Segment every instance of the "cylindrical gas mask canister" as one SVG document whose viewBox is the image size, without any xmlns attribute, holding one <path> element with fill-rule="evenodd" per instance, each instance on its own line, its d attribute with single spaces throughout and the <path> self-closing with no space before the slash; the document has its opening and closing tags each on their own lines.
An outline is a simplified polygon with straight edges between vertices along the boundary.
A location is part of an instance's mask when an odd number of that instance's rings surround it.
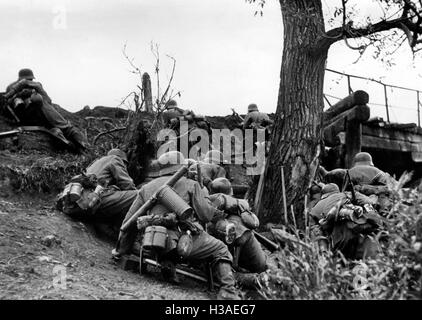
<svg viewBox="0 0 422 320">
<path fill-rule="evenodd" d="M 187 219 L 193 213 L 193 209 L 174 191 L 171 187 L 166 185 L 158 192 L 157 197 L 160 203 L 164 205 L 169 211 L 176 213 L 177 217 L 182 220 Z"/>
<path fill-rule="evenodd" d="M 71 202 L 76 202 L 81 197 L 82 191 L 82 185 L 79 183 L 72 183 L 70 187 L 69 194 L 69 198 Z"/>
<path fill-rule="evenodd" d="M 60 199 L 66 199 L 66 197 L 68 197 L 70 190 L 72 184 L 70 183 L 66 185 L 63 191 L 59 196 Z"/>
</svg>

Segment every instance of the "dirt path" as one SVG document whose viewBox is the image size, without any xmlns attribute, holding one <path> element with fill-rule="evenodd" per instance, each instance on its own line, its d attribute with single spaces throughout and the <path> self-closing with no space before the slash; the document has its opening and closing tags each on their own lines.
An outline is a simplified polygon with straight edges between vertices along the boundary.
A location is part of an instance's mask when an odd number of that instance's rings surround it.
<svg viewBox="0 0 422 320">
<path fill-rule="evenodd" d="M 206 285 L 196 283 L 186 282 L 179 286 L 169 285 L 160 278 L 160 274 L 154 273 L 144 276 L 128 271 L 124 271 L 114 264 L 110 257 L 112 244 L 97 238 L 84 224 L 72 220 L 51 207 L 55 199 L 51 196 L 37 197 L 21 196 L 0 197 L 0 299 L 205 299 L 214 298 L 213 294 L 207 291 Z M 42 240 L 47 236 L 55 236 L 50 244 Z"/>
</svg>

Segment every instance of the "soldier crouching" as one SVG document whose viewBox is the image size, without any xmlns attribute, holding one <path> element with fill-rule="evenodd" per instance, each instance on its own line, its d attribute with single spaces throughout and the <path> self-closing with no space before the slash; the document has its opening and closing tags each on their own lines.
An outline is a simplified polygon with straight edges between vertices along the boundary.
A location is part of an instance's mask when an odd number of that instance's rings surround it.
<svg viewBox="0 0 422 320">
<path fill-rule="evenodd" d="M 217 178 L 210 183 L 209 188 L 211 193 L 210 197 L 215 207 L 224 212 L 224 216 L 216 217 L 212 222 L 208 224 L 208 232 L 218 238 L 223 240 L 228 246 L 234 257 L 234 267 L 237 272 L 235 275 L 238 284 L 246 288 L 253 289 L 261 288 L 259 273 L 264 272 L 267 268 L 267 258 L 260 244 L 254 235 L 253 230 L 259 227 L 259 220 L 250 210 L 247 200 L 232 198 L 232 189 L 230 181 L 225 178 Z"/>
<path fill-rule="evenodd" d="M 141 220 L 147 215 L 153 218 L 168 218 L 166 223 L 163 223 L 167 230 L 168 237 L 165 251 L 160 255 L 159 259 L 162 264 L 166 264 L 173 259 L 182 256 L 184 260 L 196 262 L 209 262 L 220 285 L 220 288 L 217 299 L 240 299 L 235 286 L 235 281 L 232 269 L 233 257 L 224 243 L 205 232 L 202 225 L 212 220 L 219 211 L 212 206 L 207 190 L 201 187 L 198 182 L 183 176 L 173 185 L 172 189 L 185 203 L 193 209 L 193 213 L 187 217 L 171 219 L 171 215 L 175 213 L 166 206 L 159 202 L 156 203 L 137 220 Z M 170 177 L 182 167 L 185 161 L 183 156 L 180 152 L 172 151 L 162 155 L 157 161 L 160 165 L 160 176 L 141 187 L 136 199 L 129 210 L 124 220 L 122 228 L 141 207 L 147 202 L 166 184 Z M 112 254 L 117 259 L 123 255 L 130 254 L 138 234 L 137 224 L 128 226 L 125 231 L 121 231 L 116 246 Z M 175 270 L 170 264 L 168 277 L 175 276 Z M 191 241 L 187 248 L 182 245 L 182 239 Z"/>
<path fill-rule="evenodd" d="M 323 186 L 321 200 L 311 209 L 311 230 L 315 241 L 318 241 L 322 249 L 326 250 L 330 248 L 335 251 L 341 251 L 347 259 L 357 259 L 372 258 L 376 257 L 380 249 L 375 237 L 381 226 L 381 220 L 377 212 L 368 204 L 361 206 L 352 204 L 350 199 L 347 194 L 340 191 L 337 185 L 332 183 Z"/>
<path fill-rule="evenodd" d="M 127 157 L 125 153 L 119 149 L 111 149 L 106 156 L 101 157 L 88 166 L 86 173 L 73 177 L 70 182 L 59 196 L 57 206 L 59 210 L 72 217 L 81 220 L 92 222 L 101 228 L 105 227 L 104 223 L 112 227 L 113 236 L 117 237 L 117 228 L 121 223 L 136 197 L 138 192 L 132 179 L 129 175 L 127 169 Z"/>
</svg>

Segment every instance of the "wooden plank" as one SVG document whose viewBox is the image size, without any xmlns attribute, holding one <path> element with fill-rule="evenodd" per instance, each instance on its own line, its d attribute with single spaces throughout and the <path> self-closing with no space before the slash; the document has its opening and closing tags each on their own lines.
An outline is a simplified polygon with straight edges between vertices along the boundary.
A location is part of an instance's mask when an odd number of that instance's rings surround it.
<svg viewBox="0 0 422 320">
<path fill-rule="evenodd" d="M 353 160 L 356 154 L 361 151 L 362 143 L 362 126 L 360 121 L 355 120 L 351 121 L 347 121 L 346 128 L 346 153 L 345 162 L 347 168 L 351 168 L 353 164 Z"/>
<path fill-rule="evenodd" d="M 389 139 L 407 142 L 416 143 L 422 143 L 422 136 L 415 133 L 407 132 L 399 130 L 395 130 L 391 128 L 385 128 L 368 126 L 364 124 L 362 130 L 362 132 L 364 135 L 380 137 L 380 138 Z"/>
<path fill-rule="evenodd" d="M 328 145 L 335 143 L 335 137 L 341 132 L 345 130 L 345 124 L 348 121 L 356 121 L 360 123 L 368 120 L 370 116 L 370 110 L 368 106 L 364 105 L 358 105 L 349 110 L 346 111 L 338 115 L 329 121 L 324 123 L 324 129 L 323 133 L 324 135 L 324 139 Z"/>
<path fill-rule="evenodd" d="M 374 148 L 382 150 L 388 150 L 406 152 L 422 152 L 422 148 L 421 144 L 402 141 L 392 139 L 388 139 L 372 136 L 362 135 L 362 146 L 365 147 Z"/>
<path fill-rule="evenodd" d="M 357 105 L 366 105 L 369 101 L 369 96 L 366 92 L 361 90 L 357 90 L 345 98 L 341 100 L 324 112 L 324 121 L 328 120 L 352 108 Z"/>
</svg>

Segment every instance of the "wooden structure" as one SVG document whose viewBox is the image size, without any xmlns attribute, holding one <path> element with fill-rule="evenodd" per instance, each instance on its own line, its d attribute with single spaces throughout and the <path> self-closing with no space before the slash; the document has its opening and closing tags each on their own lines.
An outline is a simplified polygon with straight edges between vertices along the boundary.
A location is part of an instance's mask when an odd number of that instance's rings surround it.
<svg viewBox="0 0 422 320">
<path fill-rule="evenodd" d="M 405 170 L 415 170 L 422 174 L 422 128 L 415 123 L 407 124 L 398 124 L 386 122 L 379 118 L 370 119 L 370 110 L 367 104 L 369 100 L 368 94 L 363 91 L 356 91 L 350 95 L 325 111 L 323 117 L 324 125 L 324 129 L 323 133 L 326 146 L 333 147 L 340 145 L 345 149 L 344 162 L 346 167 L 350 168 L 352 164 L 352 159 L 357 152 L 363 151 L 367 151 L 371 153 L 377 166 L 384 170 L 394 174 L 399 175 Z"/>
<path fill-rule="evenodd" d="M 363 91 L 356 91 L 327 110 L 323 115 L 324 127 L 324 139 L 328 145 L 335 145 L 339 141 L 335 137 L 342 133 L 344 136 L 344 143 L 341 138 L 339 142 L 346 145 L 346 157 L 345 162 L 347 167 L 351 167 L 353 158 L 355 154 L 361 151 L 362 145 L 362 124 L 370 118 L 370 110 L 367 104 L 369 100 L 369 95 Z"/>
</svg>

